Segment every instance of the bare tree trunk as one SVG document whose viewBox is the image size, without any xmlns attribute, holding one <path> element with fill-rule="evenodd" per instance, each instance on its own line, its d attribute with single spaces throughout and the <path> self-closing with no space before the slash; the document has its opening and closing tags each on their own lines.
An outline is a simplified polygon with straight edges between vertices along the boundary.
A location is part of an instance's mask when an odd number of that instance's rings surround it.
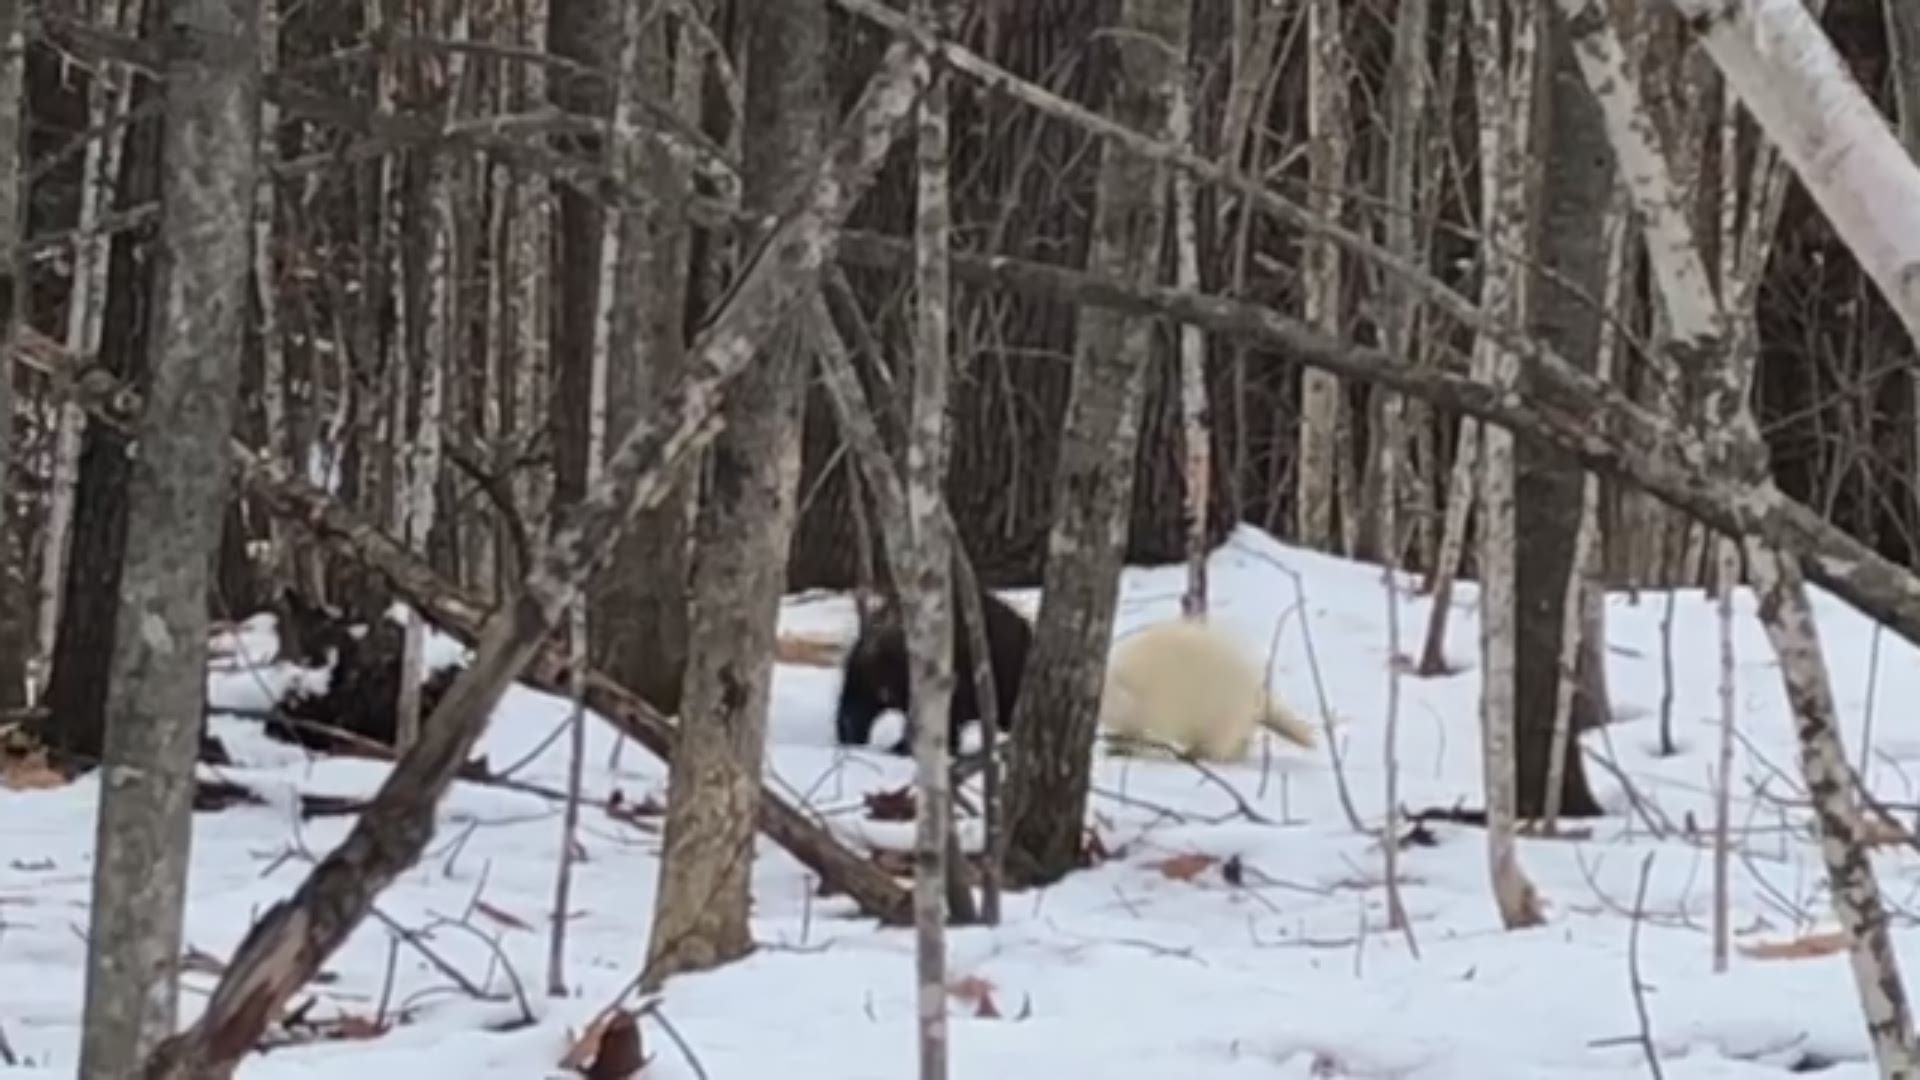
<svg viewBox="0 0 1920 1080">
<path fill-rule="evenodd" d="M 0 709 L 26 704 L 29 694 L 26 665 L 33 648 L 33 624 L 26 585 L 29 578 L 25 537 L 15 531 L 13 442 L 15 399 L 11 362 L 17 339 L 17 328 L 28 320 L 30 258 L 24 243 L 27 233 L 24 123 L 26 116 L 25 70 L 26 60 L 25 11 L 20 3 L 8 1 L 0 12 L 0 235 L 12 253 L 0 267 Z"/>
<path fill-rule="evenodd" d="M 1078 863 L 1095 737 L 1131 494 L 1142 400 L 1153 334 L 1151 321 L 1088 310 L 1080 316 L 1072 383 L 1054 490 L 1055 523 L 1049 532 L 1044 591 L 1013 725 L 1015 749 L 1005 794 L 1007 871 L 1014 879 L 1043 884 L 1067 873 Z M 1112 44 L 1118 53 L 1120 73 L 1111 107 L 1120 122 L 1161 139 L 1169 137 L 1187 53 L 1189 18 L 1186 0 L 1124 0 Z M 1165 168 L 1109 145 L 1099 168 L 1089 270 L 1130 283 L 1153 282 L 1159 265 L 1167 178 Z"/>
<path fill-rule="evenodd" d="M 1387 629 L 1388 701 L 1383 769 L 1385 813 L 1382 830 L 1389 927 L 1404 930 L 1417 955 L 1399 881 L 1398 729 L 1401 671 L 1399 566 L 1403 549 L 1399 534 L 1402 397 L 1386 391 L 1380 414 L 1386 426 L 1372 434 L 1378 451 L 1377 514 L 1384 589 L 1388 606 Z M 1392 64 L 1401 74 L 1390 89 L 1385 215 L 1387 247 L 1416 265 L 1425 264 L 1425 242 L 1415 229 L 1416 173 L 1429 93 L 1425 55 L 1430 23 L 1430 0 L 1403 0 L 1396 15 Z M 1386 299 L 1385 337 L 1387 351 L 1407 361 L 1411 353 L 1419 305 L 1409 289 L 1394 286 Z"/>
<path fill-rule="evenodd" d="M 1340 0 L 1309 0 L 1308 96 L 1309 207 L 1330 221 L 1341 217 L 1350 139 L 1346 81 L 1348 74 L 1343 24 L 1347 5 Z M 1340 384 L 1326 372 L 1309 369 L 1302 375 L 1296 486 L 1296 539 L 1304 545 L 1325 550 L 1334 549 L 1339 457 L 1350 453 L 1337 439 L 1344 405 Z M 1343 332 L 1341 301 L 1342 258 L 1338 247 L 1323 237 L 1308 240 L 1303 267 L 1306 321 L 1335 336 Z"/>
<path fill-rule="evenodd" d="M 274 242 L 277 196 L 275 184 L 269 173 L 255 200 L 252 243 L 253 293 L 259 316 L 261 418 L 264 422 L 264 447 L 269 454 L 280 455 L 303 473 L 309 467 L 293 444 L 288 412 L 286 350 L 283 336 Z M 279 64 L 280 0 L 260 0 L 257 6 L 258 36 L 263 76 L 270 78 Z M 260 161 L 271 164 L 279 158 L 279 107 L 269 100 L 262 100 Z M 283 523 L 270 524 L 274 560 L 284 573 L 292 564 Z"/>
<path fill-rule="evenodd" d="M 132 466 L 129 435 L 106 425 L 86 425 L 77 469 L 65 572 L 45 702 L 49 718 L 41 731 L 48 744 L 69 767 L 89 768 L 99 760 L 104 742 L 106 698 L 112 658 L 127 526 L 127 485 Z M 146 389 L 149 367 L 149 307 L 154 301 L 151 227 L 115 234 L 110 242 L 98 354 L 102 367 L 138 392 Z M 160 196 L 160 122 L 151 116 L 132 117 L 155 102 L 160 91 L 152 80 L 134 80 L 129 72 L 129 118 L 114 186 L 119 210 L 149 204 Z M 155 35 L 164 24 L 159 4 L 143 4 L 140 25 L 143 38 Z"/>
<path fill-rule="evenodd" d="M 948 263 L 952 229 L 949 134 L 949 77 L 944 68 L 933 70 L 920 102 L 916 160 L 915 362 L 910 403 L 910 436 L 906 449 L 906 549 L 900 586 L 909 646 L 909 680 L 918 796 L 914 883 L 919 1080 L 944 1080 L 949 1071 L 945 942 L 947 861 L 952 819 L 949 761 L 949 707 L 953 690 L 954 614 L 951 603 L 951 542 L 943 518 L 948 434 L 951 290 Z M 916 0 L 915 14 L 944 34 L 951 30 L 946 0 Z M 992 728 L 983 728 L 983 745 L 992 754 L 996 737 Z"/>
<path fill-rule="evenodd" d="M 1207 342 L 1200 328 L 1187 324 L 1178 327 L 1180 384 L 1185 491 L 1185 536 L 1187 580 L 1180 607 L 1186 617 L 1204 617 L 1208 608 L 1207 559 L 1207 531 L 1212 465 L 1212 435 L 1207 378 Z M 1196 289 L 1200 287 L 1196 193 L 1190 176 L 1178 172 L 1172 177 L 1177 288 Z M 1191 80 L 1183 70 L 1171 122 L 1171 137 L 1198 151 L 1194 121 Z"/>
<path fill-rule="evenodd" d="M 511 377 L 511 404 L 504 419 L 518 446 L 548 423 L 554 361 L 553 312 L 561 306 L 553 300 L 554 265 L 550 251 L 555 229 L 554 194 L 543 176 L 521 175 L 509 178 L 508 264 L 512 269 L 506 308 L 515 360 Z M 543 538 L 548 534 L 552 495 L 549 470 L 519 470 L 513 485 L 514 499 L 529 536 Z M 525 0 L 520 6 L 522 44 L 537 52 L 548 51 L 551 14 L 548 0 Z M 540 64 L 516 66 L 515 107 L 528 108 L 545 103 L 549 83 Z M 508 580 L 516 580 L 527 568 L 516 568 Z"/>
<path fill-rule="evenodd" d="M 1514 447 L 1516 528 L 1527 541 L 1518 547 L 1516 563 L 1516 731 L 1518 812 L 1524 818 L 1541 819 L 1550 804 L 1566 817 L 1590 817 L 1603 813 L 1587 782 L 1578 735 L 1609 720 L 1603 652 L 1583 645 L 1583 586 L 1587 570 L 1579 547 L 1585 501 L 1585 471 L 1566 453 L 1524 441 Z M 1611 148 L 1597 107 L 1583 84 L 1561 17 L 1549 8 L 1543 12 L 1546 48 L 1540 52 L 1538 97 L 1531 152 L 1541 163 L 1543 175 L 1533 242 L 1539 268 L 1529 290 L 1528 320 L 1534 333 L 1582 371 L 1597 371 L 1606 273 L 1606 220 L 1616 185 Z M 1555 740 L 1563 682 L 1573 681 L 1568 740 Z M 1550 793 L 1547 785 L 1557 777 L 1560 787 Z"/>
<path fill-rule="evenodd" d="M 706 969 L 745 955 L 753 947 L 748 923 L 754 807 L 758 794 L 777 618 L 797 497 L 800 423 L 806 368 L 796 334 L 771 344 L 721 407 L 723 428 L 709 449 L 713 481 L 695 520 L 696 559 L 683 715 L 697 718 L 681 727 L 669 790 L 658 897 L 643 983 L 655 987 L 676 973 Z M 827 10 L 811 0 L 786 0 L 754 8 L 748 28 L 745 200 L 763 213 L 775 209 L 821 153 L 831 110 L 827 87 Z"/>
<path fill-rule="evenodd" d="M 686 206 L 693 190 L 687 168 L 655 138 L 636 139 L 625 147 L 621 174 L 647 186 L 649 207 L 644 213 L 620 215 L 616 319 L 607 381 L 609 431 L 622 432 L 653 409 L 653 402 L 685 369 L 684 327 L 690 246 Z M 660 507 L 643 512 L 591 589 L 592 652 L 595 664 L 669 714 L 679 709 L 689 641 L 689 536 L 699 473 L 690 467 Z M 681 117 L 697 128 L 700 109 L 697 80 L 676 90 L 676 68 L 700 63 L 693 26 L 682 26 L 677 60 L 669 56 L 669 20 L 653 18 L 622 76 L 638 110 L 641 100 L 672 101 Z M 680 20 L 694 20 L 701 5 L 682 8 Z"/>
<path fill-rule="evenodd" d="M 66 346 L 74 355 L 93 356 L 100 348 L 111 237 L 95 231 L 104 206 L 111 203 L 114 180 L 120 173 L 120 151 L 125 142 L 123 135 L 107 134 L 88 140 L 83 153 L 79 209 L 68 298 Z M 37 641 L 40 693 L 51 664 L 62 605 L 86 418 L 79 406 L 66 402 L 59 407 L 39 579 Z M 130 104 L 133 80 L 124 66 L 108 61 L 96 66 L 88 83 L 88 127 L 115 133 Z M 115 33 L 139 24 L 138 1 L 132 14 L 122 18 L 120 0 L 105 0 L 101 26 Z"/>
<path fill-rule="evenodd" d="M 252 200 L 256 197 L 260 82 L 255 11 L 245 0 L 180 0 L 172 5 L 164 38 L 165 134 L 162 149 L 159 296 L 152 389 L 136 425 L 138 453 L 131 468 L 123 581 L 106 700 L 107 723 L 97 825 L 80 1075 L 134 1078 L 148 1052 L 173 1030 L 190 843 L 192 783 L 204 703 L 209 557 L 218 539 L 230 484 L 229 451 L 246 313 Z"/>
<path fill-rule="evenodd" d="M 569 750 L 568 781 L 556 875 L 548 964 L 547 992 L 554 997 L 565 996 L 565 941 L 584 756 L 587 675 L 592 665 L 592 636 L 588 596 L 581 596 L 570 606 L 568 642 L 572 706 L 568 720 Z M 615 336 L 622 259 L 630 258 L 620 215 L 602 213 L 590 348 L 587 357 L 586 425 L 583 470 L 584 488 L 590 490 L 600 481 L 609 413 L 609 371 Z M 640 134 L 637 128 L 639 57 L 645 41 L 648 9 L 629 3 L 619 19 L 619 48 L 614 69 L 610 137 L 605 148 L 611 173 L 622 186 L 638 183 L 637 170 L 633 168 Z"/>
<path fill-rule="evenodd" d="M 1535 890 L 1519 865 L 1515 839 L 1518 787 L 1518 601 L 1515 478 L 1512 434 L 1502 428 L 1482 430 L 1480 545 L 1483 757 L 1490 873 L 1497 906 L 1508 930 L 1543 922 Z M 1529 259 L 1532 209 L 1527 191 L 1539 26 L 1530 0 L 1509 4 L 1511 44 L 1502 51 L 1500 0 L 1475 0 L 1475 46 L 1484 176 L 1482 221 L 1486 239 L 1482 302 L 1488 310 L 1515 319 L 1527 310 L 1526 267 Z M 1516 384 L 1517 364 L 1501 345 L 1483 336 L 1476 343 L 1476 367 L 1485 353 L 1493 386 L 1509 393 Z"/>
</svg>

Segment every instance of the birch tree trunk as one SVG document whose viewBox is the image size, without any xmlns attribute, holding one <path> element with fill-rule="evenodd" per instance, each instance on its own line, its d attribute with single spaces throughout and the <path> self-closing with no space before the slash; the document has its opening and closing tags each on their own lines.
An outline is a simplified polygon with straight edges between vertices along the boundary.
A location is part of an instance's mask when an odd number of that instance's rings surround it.
<svg viewBox="0 0 1920 1080">
<path fill-rule="evenodd" d="M 1517 541 L 1513 434 L 1497 427 L 1482 430 L 1480 543 L 1483 773 L 1487 792 L 1488 858 L 1493 890 L 1504 925 L 1511 930 L 1543 922 L 1536 892 L 1519 864 L 1515 840 L 1518 710 Z M 1526 270 L 1531 250 L 1531 203 L 1527 193 L 1539 29 L 1538 16 L 1530 0 L 1508 4 L 1511 43 L 1502 51 L 1500 0 L 1475 0 L 1475 62 L 1479 91 L 1483 180 L 1483 307 L 1515 322 L 1527 309 Z M 1517 362 L 1499 343 L 1484 336 L 1476 340 L 1475 364 L 1488 372 L 1494 388 L 1510 393 L 1517 382 Z"/>
<path fill-rule="evenodd" d="M 1144 384 L 1153 338 L 1153 322 L 1105 311 L 1083 311 L 1076 336 L 1073 377 L 1054 488 L 1055 520 L 1049 534 L 1044 590 L 1013 726 L 1015 747 L 1005 795 L 1007 872 L 1016 881 L 1043 883 L 1060 878 L 1077 864 L 1089 790 L 1091 763 L 1131 495 Z M 1118 31 L 1110 40 L 1120 59 L 1111 107 L 1118 121 L 1162 140 L 1173 135 L 1173 113 L 1188 53 L 1189 17 L 1187 0 L 1122 0 Z M 1132 283 L 1153 282 L 1159 268 L 1167 177 L 1164 167 L 1110 145 L 1104 149 L 1097 181 L 1089 271 Z"/>
<path fill-rule="evenodd" d="M 1412 938 L 1399 878 L 1399 844 L 1392 839 L 1400 835 L 1397 736 L 1402 672 L 1400 650 L 1400 564 L 1403 548 L 1400 541 L 1399 508 L 1403 399 L 1388 390 L 1380 395 L 1384 428 L 1373 435 L 1378 451 L 1377 508 L 1383 584 L 1387 602 L 1387 715 L 1383 766 L 1385 811 L 1382 828 L 1389 929 L 1406 930 L 1411 948 Z M 1392 64 L 1402 75 L 1391 84 L 1388 103 L 1387 197 L 1385 234 L 1388 248 L 1418 266 L 1427 263 L 1426 238 L 1417 232 L 1415 217 L 1417 150 L 1423 140 L 1429 91 L 1425 55 L 1430 23 L 1430 0 L 1403 0 L 1396 15 Z M 1399 286 L 1389 292 L 1383 329 L 1387 351 L 1406 361 L 1412 353 L 1419 306 L 1411 291 Z"/>
<path fill-rule="evenodd" d="M 949 710 L 956 674 L 951 666 L 956 628 L 951 598 L 952 547 L 944 520 L 948 430 L 951 291 L 948 264 L 952 227 L 949 134 L 949 77 L 944 67 L 933 69 L 920 101 L 916 153 L 915 361 L 910 399 L 910 435 L 906 449 L 907 552 L 901 590 L 909 648 L 909 674 L 917 793 L 914 890 L 919 1080 L 945 1080 L 949 1072 L 945 943 L 947 867 L 952 818 L 949 760 Z M 947 0 L 916 0 L 914 13 L 944 35 L 950 31 Z M 993 728 L 983 727 L 984 747 L 992 754 L 995 740 Z"/>
<path fill-rule="evenodd" d="M 179 0 L 171 5 L 161 46 L 165 60 L 165 126 L 152 389 L 136 425 L 138 452 L 130 468 L 125 565 L 106 698 L 107 724 L 96 835 L 80 1076 L 135 1077 L 148 1052 L 172 1031 L 190 847 L 192 783 L 204 703 L 209 555 L 217 542 L 230 485 L 228 444 L 235 410 L 249 278 L 250 207 L 256 195 L 260 82 L 255 11 L 247 0 Z"/>
<path fill-rule="evenodd" d="M 1348 7 L 1340 0 L 1308 0 L 1308 106 L 1309 208 L 1328 220 L 1339 220 L 1342 212 L 1349 139 L 1343 13 Z M 1296 486 L 1296 529 L 1298 542 L 1316 549 L 1333 550 L 1336 541 L 1335 516 L 1339 456 L 1349 453 L 1338 441 L 1343 402 L 1340 384 L 1326 372 L 1309 369 L 1302 375 Z M 1339 248 L 1324 237 L 1309 238 L 1303 264 L 1306 321 L 1333 335 L 1342 334 L 1341 288 L 1342 260 Z"/>
<path fill-rule="evenodd" d="M 659 890 L 643 984 L 656 987 L 673 974 L 706 969 L 745 955 L 753 947 L 748 923 L 755 805 L 758 796 L 777 618 L 797 500 L 800 425 L 807 369 L 798 332 L 765 344 L 757 364 L 741 378 L 719 411 L 724 427 L 709 449 L 712 482 L 695 521 L 695 563 L 683 715 L 694 718 L 680 728 L 666 810 Z M 745 203 L 763 212 L 775 211 L 821 153 L 832 110 L 827 86 L 828 10 L 812 0 L 783 0 L 754 7 L 748 24 L 748 85 L 744 136 Z"/>
<path fill-rule="evenodd" d="M 1883 0 L 1891 82 L 1893 83 L 1896 133 L 1912 160 L 1920 161 L 1920 6 L 1898 0 Z M 1920 364 L 1909 368 L 1912 426 L 1909 443 L 1909 468 L 1920 474 Z M 1916 501 L 1920 501 L 1920 487 L 1916 487 Z"/>
<path fill-rule="evenodd" d="M 1183 455 L 1185 538 L 1187 576 L 1181 604 L 1183 616 L 1204 617 L 1208 608 L 1207 559 L 1207 525 L 1212 479 L 1212 434 L 1207 377 L 1207 342 L 1200 328 L 1184 323 L 1178 330 Z M 1189 175 L 1177 172 L 1172 178 L 1177 288 L 1197 290 L 1200 286 L 1196 189 Z M 1197 150 L 1191 80 L 1183 70 L 1172 115 L 1171 137 Z"/>
<path fill-rule="evenodd" d="M 1911 271 L 1920 258 L 1920 172 L 1805 6 L 1790 0 L 1669 0 L 1692 24 L 1700 43 L 1805 187 L 1915 340 L 1920 341 L 1920 276 Z"/>
<path fill-rule="evenodd" d="M 1801 769 L 1820 831 L 1832 905 L 1848 939 L 1851 967 L 1881 1077 L 1908 1080 L 1920 1075 L 1913 1021 L 1869 854 L 1861 842 L 1862 809 L 1841 738 L 1824 656 L 1798 559 L 1750 534 L 1741 543 L 1798 728 Z M 1729 333 L 1729 316 L 1714 293 L 1680 199 L 1635 93 L 1636 80 L 1620 77 L 1628 62 L 1604 13 L 1591 8 L 1593 0 L 1558 0 L 1570 23 L 1584 28 L 1578 47 L 1584 75 L 1599 102 L 1647 231 L 1650 262 L 1673 325 L 1673 347 L 1702 391 L 1699 423 L 1710 467 L 1757 482 L 1767 476 L 1767 454 L 1750 402 L 1755 355 L 1751 336 Z M 1733 87 L 1754 103 L 1754 112 L 1823 207 L 1872 274 L 1875 258 L 1897 254 L 1902 238 L 1858 237 L 1875 204 L 1850 202 L 1877 182 L 1893 186 L 1920 178 L 1910 161 L 1875 175 L 1873 151 L 1856 143 L 1893 138 L 1846 76 L 1819 29 L 1797 4 L 1768 30 L 1793 49 L 1758 50 L 1756 30 L 1733 6 L 1702 22 L 1703 40 Z M 1803 102 L 1788 95 L 1795 89 L 1812 96 L 1813 112 L 1795 111 Z M 1824 140 L 1819 155 L 1804 138 L 1817 130 Z M 1828 121 L 1823 130 L 1803 126 L 1813 116 Z M 1832 152 L 1837 146 L 1861 151 L 1859 159 Z M 1795 58 L 1807 64 L 1796 71 L 1784 70 Z"/>
</svg>

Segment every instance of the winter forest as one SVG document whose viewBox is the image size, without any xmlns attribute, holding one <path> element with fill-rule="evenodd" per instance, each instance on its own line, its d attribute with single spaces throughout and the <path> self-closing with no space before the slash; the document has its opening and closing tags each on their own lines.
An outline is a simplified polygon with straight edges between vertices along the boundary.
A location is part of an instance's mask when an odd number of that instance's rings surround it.
<svg viewBox="0 0 1920 1080">
<path fill-rule="evenodd" d="M 1920 3 L 1895 0 L 0 0 L 0 833 L 0 1077 L 792 1080 L 1150 1078 L 1920 1080 L 1911 983 L 1920 945 L 1920 716 L 1920 529 Z"/>
</svg>

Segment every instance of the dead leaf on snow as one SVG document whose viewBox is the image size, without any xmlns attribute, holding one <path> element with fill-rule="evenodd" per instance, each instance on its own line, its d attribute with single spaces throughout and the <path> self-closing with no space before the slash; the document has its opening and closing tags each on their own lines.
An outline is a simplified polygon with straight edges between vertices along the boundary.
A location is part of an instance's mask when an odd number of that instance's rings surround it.
<svg viewBox="0 0 1920 1080">
<path fill-rule="evenodd" d="M 783 635 L 777 638 L 775 650 L 776 661 L 780 663 L 813 667 L 833 667 L 839 664 L 846 647 L 839 641 L 811 636 L 797 635 Z"/>
<path fill-rule="evenodd" d="M 474 899 L 474 907 L 476 911 L 505 926 L 513 929 L 526 930 L 533 929 L 525 921 L 498 907 L 482 899 Z"/>
<path fill-rule="evenodd" d="M 1153 864 L 1166 878 L 1181 881 L 1190 881 L 1199 874 L 1218 862 L 1217 857 L 1203 853 L 1193 852 L 1168 857 Z"/>
<path fill-rule="evenodd" d="M 974 1009 L 974 1015 L 979 1018 L 1000 1018 L 1002 1015 L 993 998 L 994 984 L 983 977 L 975 975 L 967 975 L 951 981 L 947 990 L 951 996 Z"/>
<path fill-rule="evenodd" d="M 1829 930 L 1779 942 L 1759 942 L 1751 944 L 1743 944 L 1739 947 L 1742 954 L 1750 958 L 1768 960 L 1817 958 L 1845 951 L 1848 943 L 1843 930 Z"/>
<path fill-rule="evenodd" d="M 580 1074 L 591 1080 L 623 1080 L 638 1073 L 645 1064 L 637 1023 L 631 1013 L 622 1009 L 607 1009 L 599 1013 L 570 1047 L 559 1063 L 561 1067 Z"/>
</svg>

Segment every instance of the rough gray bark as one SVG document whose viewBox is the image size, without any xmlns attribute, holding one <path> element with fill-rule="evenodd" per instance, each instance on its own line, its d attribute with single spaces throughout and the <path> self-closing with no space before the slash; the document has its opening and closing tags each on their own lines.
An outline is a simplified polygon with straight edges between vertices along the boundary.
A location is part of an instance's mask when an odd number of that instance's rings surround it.
<svg viewBox="0 0 1920 1080">
<path fill-rule="evenodd" d="M 234 415 L 247 303 L 252 202 L 256 195 L 259 107 L 256 19 L 249 0 L 178 0 L 167 13 L 158 284 L 152 387 L 135 427 L 137 446 L 128 486 L 127 539 L 106 702 L 106 731 L 97 823 L 80 1076 L 135 1077 L 146 1054 L 172 1031 L 190 844 L 193 780 L 204 701 L 209 563 L 219 537 L 230 483 L 228 444 Z"/>
<path fill-rule="evenodd" d="M 82 434 L 60 612 L 53 642 L 42 735 L 59 758 L 70 768 L 90 769 L 101 757 L 105 726 L 105 698 L 113 647 L 126 528 L 130 435 L 122 430 L 93 423 Z M 149 308 L 154 301 L 151 227 L 115 234 L 109 248 L 99 352 L 99 363 L 137 392 L 146 389 L 149 369 Z M 129 71 L 129 117 L 134 117 L 123 130 L 118 175 L 111 179 L 116 210 L 152 205 L 160 190 L 160 121 L 150 113 L 161 91 L 152 79 L 135 79 Z M 139 31 L 149 38 L 164 24 L 161 3 L 143 3 Z"/>
<path fill-rule="evenodd" d="M 646 186 L 645 209 L 621 216 L 615 279 L 619 282 L 607 379 L 607 430 L 617 438 L 640 416 L 652 412 L 661 393 L 679 377 L 685 366 L 684 320 L 689 250 L 686 203 L 692 192 L 686 168 L 655 139 L 634 138 L 616 151 L 614 175 Z M 667 713 L 678 711 L 688 647 L 689 536 L 696 470 L 680 474 L 661 506 L 642 512 L 590 589 L 590 654 L 599 667 Z M 622 94 L 633 100 L 670 101 L 675 79 L 668 49 L 670 19 L 651 18 L 621 80 Z M 581 9 L 564 17 L 589 22 L 609 9 L 617 16 L 626 5 L 588 2 L 558 5 L 554 10 Z M 695 116 L 698 101 L 677 101 L 682 116 Z M 618 18 L 604 40 L 617 40 Z"/>
<path fill-rule="evenodd" d="M 1101 309 L 1081 312 L 1072 383 L 1054 486 L 1055 523 L 1050 531 L 1043 594 L 1014 724 L 1014 752 L 1006 792 L 1007 872 L 1015 879 L 1039 884 L 1058 878 L 1077 865 L 1090 781 L 1090 769 L 1132 486 L 1144 383 L 1154 334 L 1154 323 Z M 1174 105 L 1185 70 L 1189 25 L 1187 0 L 1123 0 L 1117 32 L 1108 39 L 1120 59 L 1109 108 L 1125 124 L 1160 139 L 1170 138 Z M 1159 266 L 1168 175 L 1161 165 L 1108 145 L 1101 160 L 1088 265 L 1091 272 L 1131 283 L 1153 282 Z"/>
<path fill-rule="evenodd" d="M 1543 175 L 1535 222 L 1537 263 L 1529 292 L 1531 331 L 1582 372 L 1597 369 L 1602 313 L 1596 303 L 1605 288 L 1606 236 L 1604 225 L 1615 183 L 1613 156 L 1599 110 L 1585 86 L 1570 45 L 1564 16 L 1550 8 L 1546 15 L 1534 140 Z M 1523 442 L 1514 447 L 1516 530 L 1527 540 L 1518 547 L 1516 565 L 1516 699 L 1517 811 L 1522 818 L 1541 818 L 1547 805 L 1556 710 L 1562 682 L 1561 665 L 1569 579 L 1575 572 L 1575 547 L 1583 508 L 1585 471 L 1569 455 L 1543 444 Z M 1603 640 L 1583 633 L 1576 668 L 1570 730 L 1576 734 L 1607 722 Z M 1587 783 L 1578 737 L 1566 740 L 1561 767 L 1560 814 L 1588 818 L 1602 812 Z"/>
<path fill-rule="evenodd" d="M 25 248 L 17 243 L 26 236 L 24 159 L 25 77 L 26 59 L 24 2 L 12 0 L 0 4 L 0 236 L 10 242 L 11 254 L 0 266 L 0 359 L 13 356 L 17 322 L 27 318 L 27 259 Z M 0 377 L 0 710 L 26 704 L 26 663 L 32 648 L 33 621 L 25 584 L 28 579 L 25 546 L 16 535 L 12 494 L 14 406 L 13 380 Z M 10 374 L 10 368 L 0 363 L 0 374 Z"/>
<path fill-rule="evenodd" d="M 111 237 L 94 231 L 111 201 L 111 178 L 119 174 L 124 137 L 109 135 L 89 140 L 83 152 L 76 237 L 67 302 L 65 346 L 78 355 L 94 355 L 102 340 Z M 63 403 L 57 423 L 42 544 L 36 638 L 38 677 L 42 697 L 55 646 L 64 596 L 69 550 L 76 510 L 76 492 L 86 428 L 86 414 L 76 406 Z M 117 130 L 131 102 L 134 81 L 130 70 L 109 60 L 96 65 L 87 88 L 88 126 Z M 139 25 L 142 4 L 137 0 L 121 8 L 110 4 L 99 21 L 105 30 L 120 32 L 123 25 Z"/>
<path fill-rule="evenodd" d="M 890 47 L 833 144 L 739 278 L 738 287 L 691 349 L 689 372 L 665 399 L 660 423 L 641 422 L 621 440 L 600 481 L 574 507 L 507 603 L 481 627 L 473 662 L 452 684 L 412 750 L 403 755 L 344 841 L 324 858 L 292 897 L 268 910 L 242 942 L 201 1016 L 187 1031 L 159 1046 L 147 1063 L 149 1080 L 182 1080 L 229 1076 L 267 1024 L 363 919 L 380 891 L 417 860 L 432 836 L 433 812 L 483 730 L 493 707 L 521 669 L 526 666 L 639 507 L 658 504 L 672 472 L 714 434 L 717 407 L 727 384 L 752 362 L 778 321 L 813 285 L 834 244 L 836 228 L 874 175 L 912 103 L 914 84 L 927 62 L 905 46 Z"/>
<path fill-rule="evenodd" d="M 749 919 L 754 816 L 762 764 L 779 601 L 785 589 L 787 556 L 796 510 L 805 373 L 803 334 L 790 331 L 764 343 L 762 357 L 737 383 L 719 410 L 722 430 L 709 448 L 709 486 L 695 517 L 696 551 L 682 725 L 673 763 L 663 835 L 660 881 L 643 984 L 656 987 L 676 973 L 703 970 L 745 955 L 753 948 Z M 749 16 L 743 175 L 746 206 L 775 213 L 820 154 L 832 113 L 826 76 L 829 50 L 827 9 L 812 0 L 783 0 L 756 5 Z"/>
</svg>

